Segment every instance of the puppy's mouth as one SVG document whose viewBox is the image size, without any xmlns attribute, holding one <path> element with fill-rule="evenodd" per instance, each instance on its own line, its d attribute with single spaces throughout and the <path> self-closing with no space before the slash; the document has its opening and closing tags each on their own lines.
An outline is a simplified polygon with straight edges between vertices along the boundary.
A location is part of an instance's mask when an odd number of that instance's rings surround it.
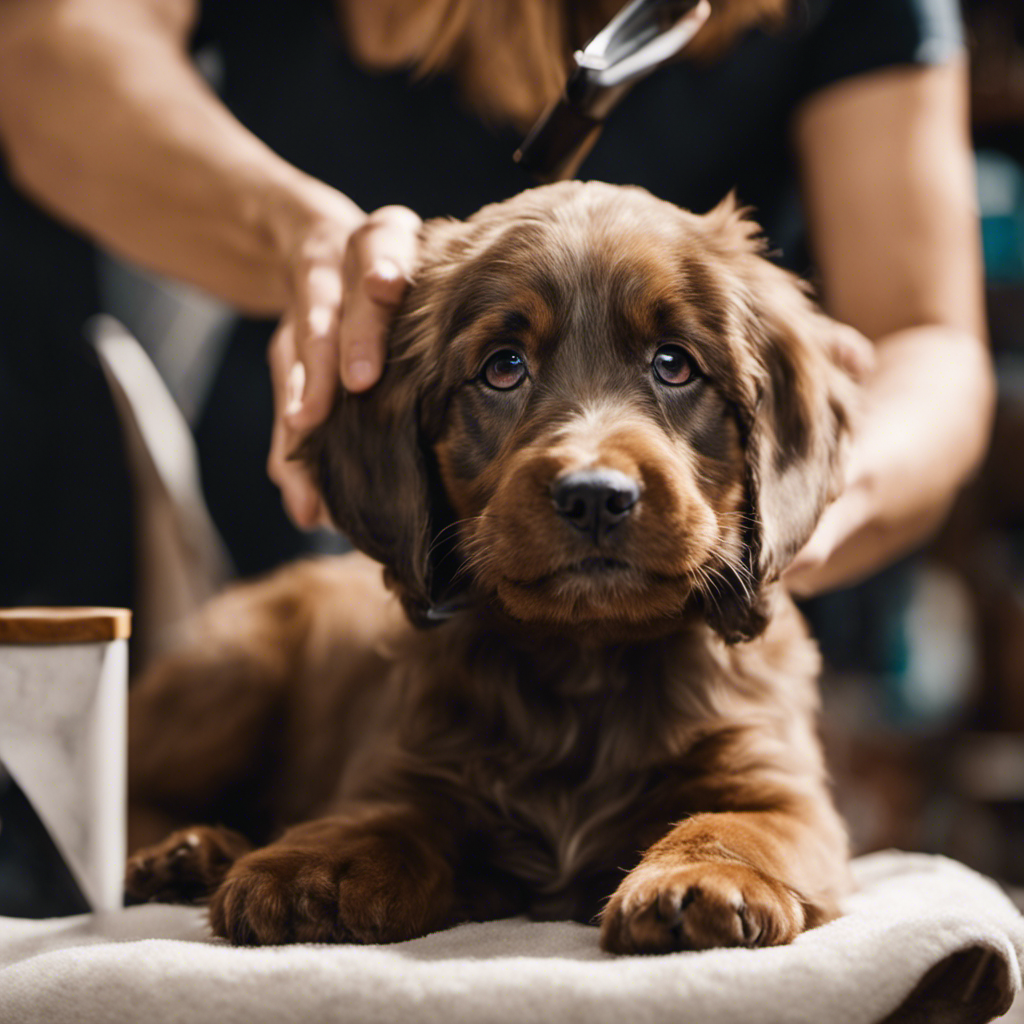
<svg viewBox="0 0 1024 1024">
<path fill-rule="evenodd" d="M 677 577 L 660 574 L 618 558 L 594 555 L 563 565 L 529 578 L 506 576 L 504 581 L 518 587 L 538 589 L 554 584 L 575 582 L 601 587 L 603 583 L 620 587 L 625 584 L 638 588 L 654 583 L 662 583 L 677 579 Z"/>
<path fill-rule="evenodd" d="M 689 576 L 662 572 L 628 560 L 595 554 L 551 567 L 534 575 L 512 573 L 502 576 L 496 587 L 497 597 L 511 615 L 522 620 L 585 629 L 613 629 L 620 626 L 649 628 L 657 624 L 676 620 L 692 597 L 693 585 Z"/>
<path fill-rule="evenodd" d="M 603 574 L 630 571 L 633 567 L 624 561 L 608 557 L 590 556 L 561 570 L 559 574 L 575 574 L 587 576 L 599 576 Z"/>
</svg>

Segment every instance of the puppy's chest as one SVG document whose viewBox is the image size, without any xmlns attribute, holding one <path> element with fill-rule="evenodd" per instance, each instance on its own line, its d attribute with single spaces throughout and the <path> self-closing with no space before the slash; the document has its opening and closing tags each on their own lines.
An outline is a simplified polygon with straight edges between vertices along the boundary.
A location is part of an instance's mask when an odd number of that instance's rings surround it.
<svg viewBox="0 0 1024 1024">
<path fill-rule="evenodd" d="M 645 797 L 655 787 L 658 774 L 646 751 L 626 752 L 627 739 L 618 733 L 628 725 L 588 709 L 571 708 L 560 716 L 538 717 L 531 732 L 507 736 L 484 747 L 462 767 L 462 778 L 477 828 L 487 837 L 491 863 L 499 870 L 518 878 L 550 905 L 551 913 L 572 912 L 571 907 L 560 905 L 560 896 L 571 902 L 569 891 L 579 879 L 620 867 L 622 857 L 632 854 L 640 818 L 646 818 Z"/>
<path fill-rule="evenodd" d="M 494 867 L 526 882 L 531 890 L 552 898 L 566 891 L 581 877 L 607 870 L 615 859 L 613 823 L 631 815 L 644 789 L 642 774 L 634 778 L 573 787 L 560 780 L 543 779 L 539 781 L 510 787 L 500 779 L 477 779 L 477 791 L 482 799 L 476 808 L 482 829 L 489 835 L 490 861 Z"/>
</svg>

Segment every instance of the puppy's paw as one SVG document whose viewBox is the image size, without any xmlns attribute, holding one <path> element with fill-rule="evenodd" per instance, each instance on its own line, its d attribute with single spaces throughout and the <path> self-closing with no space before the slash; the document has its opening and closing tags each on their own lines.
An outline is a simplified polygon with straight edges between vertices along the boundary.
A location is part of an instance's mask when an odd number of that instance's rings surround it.
<svg viewBox="0 0 1024 1024">
<path fill-rule="evenodd" d="M 126 862 L 125 889 L 129 902 L 203 903 L 220 884 L 235 860 L 251 849 L 251 844 L 240 834 L 221 827 L 197 826 L 175 832 L 162 842 L 138 851 Z"/>
<path fill-rule="evenodd" d="M 279 843 L 246 856 L 234 866 L 210 902 L 210 920 L 213 932 L 238 945 L 259 945 L 298 942 L 391 942 L 416 937 L 445 924 L 451 901 L 451 878 L 446 865 L 431 864 L 426 870 L 417 871 L 419 857 L 396 856 L 392 850 L 364 843 L 344 844 L 319 850 Z"/>
<path fill-rule="evenodd" d="M 601 916 L 601 946 L 610 953 L 655 953 L 729 946 L 764 946 L 790 943 L 806 926 L 805 910 L 799 898 L 780 882 L 743 864 L 724 862 L 705 862 L 670 867 L 643 864 L 626 876 Z"/>
</svg>

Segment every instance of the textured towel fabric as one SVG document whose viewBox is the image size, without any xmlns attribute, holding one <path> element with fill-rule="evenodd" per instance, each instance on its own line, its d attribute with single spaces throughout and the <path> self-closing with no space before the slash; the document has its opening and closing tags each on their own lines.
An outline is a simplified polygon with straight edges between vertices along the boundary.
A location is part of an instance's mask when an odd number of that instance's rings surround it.
<svg viewBox="0 0 1024 1024">
<path fill-rule="evenodd" d="M 792 946 L 760 950 L 724 950 L 645 957 L 612 957 L 599 952 L 596 929 L 568 923 L 542 924 L 519 919 L 463 926 L 402 944 L 370 947 L 312 945 L 238 949 L 208 937 L 201 910 L 152 905 L 107 915 L 42 921 L 0 920 L 0 1020 L 5 1024 L 179 1024 L 299 1024 L 343 1022 L 470 1024 L 541 1021 L 556 1024 L 655 1024 L 872 1024 L 884 1021 L 976 1024 L 1006 1011 L 1020 989 L 1024 946 L 1024 920 L 995 884 L 945 858 L 884 852 L 854 862 L 858 888 L 841 919 L 801 936 Z"/>
</svg>

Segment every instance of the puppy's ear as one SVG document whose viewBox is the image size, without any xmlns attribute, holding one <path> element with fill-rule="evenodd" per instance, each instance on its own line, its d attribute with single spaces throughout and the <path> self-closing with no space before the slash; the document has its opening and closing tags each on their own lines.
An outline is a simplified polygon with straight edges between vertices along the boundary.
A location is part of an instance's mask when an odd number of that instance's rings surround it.
<svg viewBox="0 0 1024 1024">
<path fill-rule="evenodd" d="M 436 292 L 445 286 L 445 273 L 456 261 L 461 223 L 452 221 L 432 221 L 424 225 L 418 263 L 411 285 L 393 324 L 387 361 L 381 381 L 367 392 L 352 394 L 340 389 L 328 419 L 308 437 L 296 455 L 306 462 L 319 486 L 332 520 L 356 547 L 383 564 L 412 621 L 421 626 L 434 621 L 437 601 L 451 596 L 437 593 L 441 588 L 431 561 L 431 547 L 447 518 L 446 503 L 435 472 L 430 445 L 430 410 L 443 405 L 439 367 L 440 342 Z"/>
<path fill-rule="evenodd" d="M 768 622 L 767 592 L 809 538 L 825 506 L 837 495 L 841 485 L 842 448 L 855 404 L 856 388 L 839 363 L 845 333 L 851 330 L 823 314 L 810 300 L 800 279 L 762 258 L 756 228 L 730 198 L 709 215 L 709 222 L 742 277 L 739 318 L 744 339 L 731 394 L 744 431 L 749 522 L 747 540 L 747 564 L 734 574 L 732 593 L 709 616 L 713 626 L 730 642 L 750 639 L 762 632 Z"/>
<path fill-rule="evenodd" d="M 720 255 L 743 262 L 752 254 L 762 254 L 765 248 L 760 226 L 751 216 L 751 209 L 740 205 L 736 192 L 732 190 L 712 209 L 700 218 L 703 222 L 707 240 Z"/>
<path fill-rule="evenodd" d="M 761 366 L 756 402 L 748 431 L 747 456 L 751 502 L 759 524 L 755 565 L 761 582 L 769 583 L 777 579 L 810 537 L 825 507 L 841 490 L 842 450 L 855 405 L 855 386 L 835 358 L 842 348 L 841 334 L 847 329 L 816 309 L 786 274 L 771 266 L 772 274 L 765 274 L 767 288 L 755 313 L 756 326 L 752 333 Z"/>
</svg>

